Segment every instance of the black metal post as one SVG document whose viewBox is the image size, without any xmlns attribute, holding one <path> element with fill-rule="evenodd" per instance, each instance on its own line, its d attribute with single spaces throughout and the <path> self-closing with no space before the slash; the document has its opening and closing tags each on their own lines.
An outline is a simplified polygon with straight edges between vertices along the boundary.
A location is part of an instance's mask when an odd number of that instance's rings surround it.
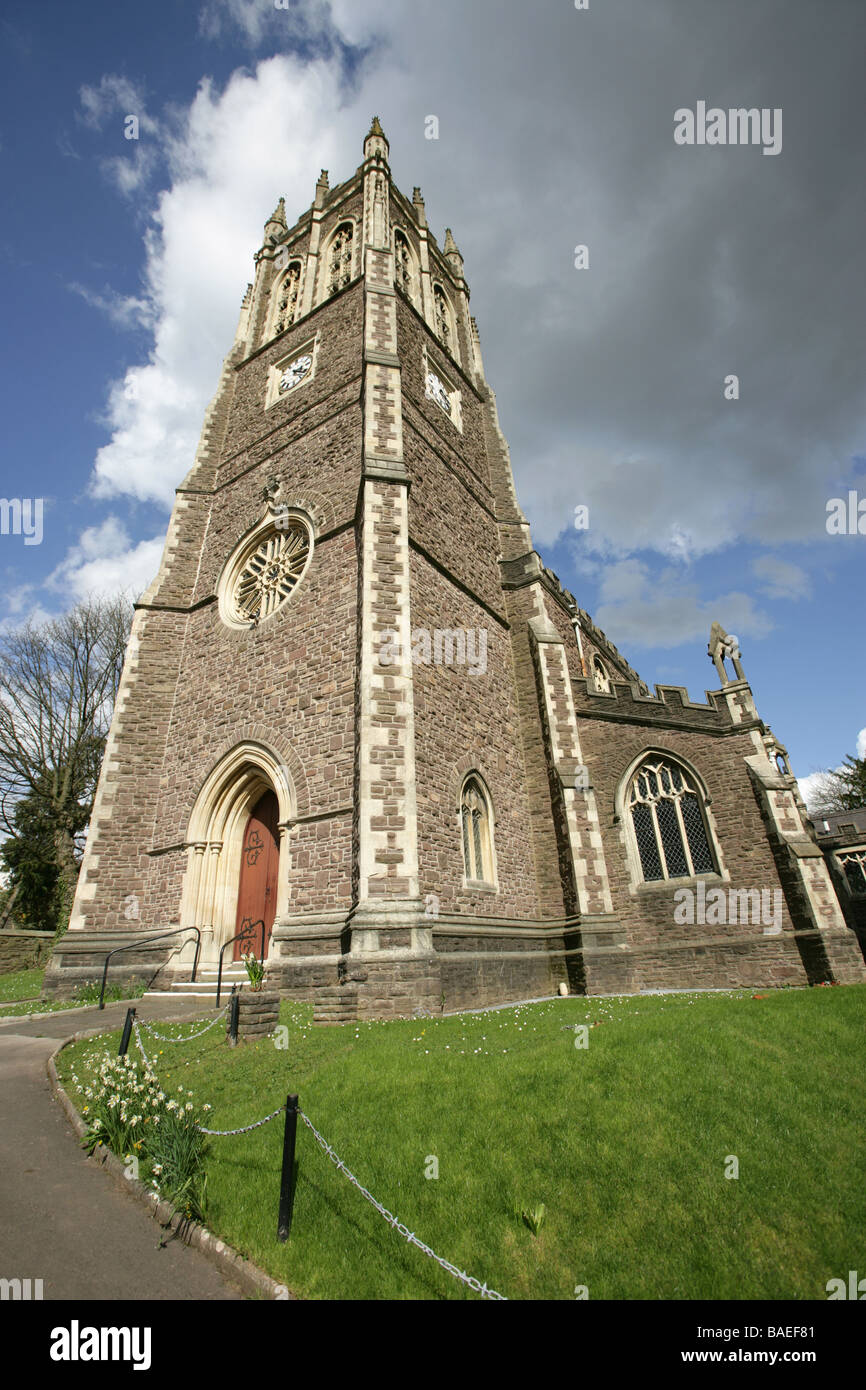
<svg viewBox="0 0 866 1390">
<path fill-rule="evenodd" d="M 259 918 L 259 921 L 247 926 L 239 933 L 224 943 L 220 950 L 219 957 L 218 979 L 216 1001 L 216 1005 L 218 1009 L 220 1001 L 223 967 L 223 957 L 225 950 L 237 940 L 245 940 L 252 936 L 256 926 L 262 925 L 262 963 L 264 959 L 265 939 L 265 925 L 263 920 Z M 195 972 L 192 977 L 195 979 Z"/>
<path fill-rule="evenodd" d="M 286 1103 L 286 1112 L 278 1221 L 278 1240 L 284 1244 L 288 1239 L 292 1222 L 294 1166 L 298 1108 L 298 1095 L 288 1095 Z"/>
<path fill-rule="evenodd" d="M 127 1053 L 133 1024 L 136 1014 L 135 1008 L 128 1008 L 119 1048 L 118 1056 L 125 1056 Z"/>
<path fill-rule="evenodd" d="M 232 989 L 230 1015 L 229 1041 L 231 1046 L 236 1046 L 238 1041 L 239 1003 L 240 997 L 234 985 Z"/>
</svg>

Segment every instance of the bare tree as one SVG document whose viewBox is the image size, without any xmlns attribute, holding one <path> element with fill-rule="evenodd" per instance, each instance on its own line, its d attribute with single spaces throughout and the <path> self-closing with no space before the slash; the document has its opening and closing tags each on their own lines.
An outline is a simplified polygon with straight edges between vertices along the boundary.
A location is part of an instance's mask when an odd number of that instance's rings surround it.
<svg viewBox="0 0 866 1390">
<path fill-rule="evenodd" d="M 860 758 L 855 754 L 846 756 L 841 767 L 825 771 L 815 778 L 811 800 L 813 814 L 841 812 L 863 808 L 866 804 L 866 758 Z"/>
<path fill-rule="evenodd" d="M 90 598 L 60 617 L 0 634 L 0 821 L 13 836 L 15 805 L 27 796 L 51 824 L 57 868 L 71 904 L 78 872 L 74 841 L 89 819 L 106 739 L 120 679 L 132 616 L 131 602 L 126 596 L 112 599 Z"/>
</svg>

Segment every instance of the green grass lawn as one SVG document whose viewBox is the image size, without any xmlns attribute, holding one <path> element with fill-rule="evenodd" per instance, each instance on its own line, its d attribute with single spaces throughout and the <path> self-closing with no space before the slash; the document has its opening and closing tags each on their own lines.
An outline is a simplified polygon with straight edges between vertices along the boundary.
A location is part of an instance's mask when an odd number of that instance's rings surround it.
<svg viewBox="0 0 866 1390">
<path fill-rule="evenodd" d="M 261 1118 L 290 1092 L 363 1185 L 437 1254 L 510 1298 L 572 1299 L 581 1284 L 593 1299 L 826 1299 L 825 1283 L 863 1265 L 866 1216 L 863 1165 L 866 986 L 768 992 L 559 1001 L 470 1016 L 313 1029 L 309 1006 L 283 1004 L 288 1049 L 266 1042 L 228 1049 L 220 1027 L 188 1044 L 155 1043 L 149 1050 L 167 1090 L 181 1084 L 212 1105 L 211 1128 L 228 1128 Z M 282 1117 L 248 1136 L 213 1139 L 208 1164 L 208 1226 L 306 1299 L 414 1299 L 476 1297 L 396 1233 L 335 1168 L 300 1124 L 293 1233 L 285 1246 L 276 1243 Z M 87 1041 L 60 1054 L 62 1075 L 96 1047 Z M 519 1215 L 543 1202 L 546 1219 L 536 1237 Z M 587 1025 L 587 1048 L 575 1048 L 574 1023 Z M 739 1178 L 725 1178 L 729 1155 L 739 1160 Z M 182 1037 L 190 1025 L 157 1025 Z M 438 1160 L 438 1179 L 426 1178 L 432 1156 Z"/>
<path fill-rule="evenodd" d="M 41 992 L 44 973 L 44 967 L 16 971 L 6 974 L 0 975 L 0 1002 L 11 1002 L 36 998 Z"/>
<path fill-rule="evenodd" d="M 47 1000 L 38 997 L 42 987 L 44 967 L 0 976 L 0 1019 L 8 1017 L 23 1017 L 90 1006 L 98 1002 L 99 990 L 99 981 L 88 982 L 86 986 L 77 987 L 73 998 L 66 1000 L 51 999 Z M 106 1002 L 140 998 L 145 990 L 144 984 L 109 984 L 104 995 Z"/>
</svg>

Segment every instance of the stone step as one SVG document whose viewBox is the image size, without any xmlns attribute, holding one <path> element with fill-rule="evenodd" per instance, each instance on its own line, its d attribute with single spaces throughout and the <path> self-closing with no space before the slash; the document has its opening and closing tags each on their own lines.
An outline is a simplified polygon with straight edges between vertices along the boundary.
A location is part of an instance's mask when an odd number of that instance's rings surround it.
<svg viewBox="0 0 866 1390">
<path fill-rule="evenodd" d="M 151 996 L 166 997 L 197 997 L 215 999 L 217 987 L 217 982 L 198 979 L 195 983 L 188 981 L 172 981 L 169 989 L 151 990 L 147 991 L 145 997 Z M 221 992 L 221 998 L 226 998 L 230 995 L 233 983 L 240 990 L 248 991 L 248 980 L 228 980 L 224 977 L 222 981 Z"/>
<path fill-rule="evenodd" d="M 337 986 L 323 987 L 318 991 L 314 1000 L 313 1017 L 313 1024 L 330 1025 L 344 1024 L 357 1022 L 358 995 L 356 989 Z"/>
<path fill-rule="evenodd" d="M 186 992 L 180 994 L 176 991 L 150 990 L 146 991 L 142 998 L 146 999 L 153 998 L 172 998 L 176 999 L 181 998 L 200 998 L 204 1000 L 213 1001 L 215 997 L 213 993 L 200 992 L 194 988 L 192 988 Z"/>
<path fill-rule="evenodd" d="M 191 988 L 214 992 L 217 988 L 217 980 L 198 980 L 194 983 L 187 981 L 171 981 L 171 990 L 182 991 Z M 233 984 L 242 987 L 248 987 L 248 979 L 233 978 L 227 979 L 223 977 L 221 984 L 222 989 L 230 989 Z"/>
</svg>

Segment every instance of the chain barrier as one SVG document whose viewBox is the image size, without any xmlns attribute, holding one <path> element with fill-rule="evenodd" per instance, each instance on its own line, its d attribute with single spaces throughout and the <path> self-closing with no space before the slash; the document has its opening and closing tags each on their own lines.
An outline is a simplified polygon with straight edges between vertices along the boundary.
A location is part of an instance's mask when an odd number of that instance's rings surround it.
<svg viewBox="0 0 866 1390">
<path fill-rule="evenodd" d="M 456 1267 L 437 1254 L 374 1198 L 342 1161 L 302 1110 L 298 1109 L 298 1116 L 312 1133 L 317 1143 L 333 1164 L 352 1184 L 360 1193 L 407 1242 L 417 1248 L 449 1274 L 485 1299 L 496 1301 L 508 1301 L 506 1297 Z M 266 1117 L 249 1125 L 223 1131 L 197 1126 L 199 1132 L 212 1137 L 229 1137 L 248 1133 L 269 1123 L 286 1110 L 286 1106 L 282 1105 Z M 152 1064 L 146 1053 L 141 1040 L 139 1022 L 135 1019 L 133 1026 L 137 1045 L 147 1066 L 152 1069 Z M 206 1027 L 211 1028 L 219 1020 L 219 1016 Z M 165 1041 L 187 1041 L 188 1039 L 161 1039 Z"/>
<path fill-rule="evenodd" d="M 222 1131 L 207 1129 L 201 1126 L 197 1126 L 200 1132 L 207 1135 L 220 1137 L 244 1134 L 263 1126 L 273 1120 L 278 1115 L 285 1112 L 286 1107 L 283 1105 L 263 1119 L 246 1126 L 234 1129 Z"/>
<path fill-rule="evenodd" d="M 298 1115 L 311 1132 L 319 1146 L 335 1166 L 339 1172 L 343 1173 L 362 1195 L 408 1243 L 415 1246 L 437 1263 L 447 1272 L 486 1299 L 501 1301 L 509 1301 L 506 1297 L 458 1269 L 437 1254 L 419 1239 L 402 1223 L 376 1200 L 360 1183 L 315 1128 L 303 1111 L 298 1108 Z"/>
<path fill-rule="evenodd" d="M 133 1030 L 137 1045 L 147 1067 L 153 1070 L 153 1064 L 147 1054 L 141 1041 L 140 1030 L 140 1026 L 137 1020 L 133 1020 Z"/>
<path fill-rule="evenodd" d="M 201 1133 L 215 1137 L 223 1137 L 247 1133 L 268 1123 L 285 1110 L 285 1104 L 261 1120 L 249 1125 L 230 1130 L 221 1131 L 207 1129 L 201 1126 L 196 1126 Z M 153 1063 L 146 1053 L 141 1041 L 139 1024 L 137 1020 L 132 1023 L 137 1045 L 146 1064 L 149 1068 L 153 1069 Z M 220 1021 L 218 1017 L 214 1022 Z"/>
<path fill-rule="evenodd" d="M 144 1020 L 140 1020 L 140 1026 L 146 1030 L 151 1036 L 161 1041 L 171 1043 L 185 1043 L 202 1036 L 208 1031 L 219 1023 L 230 1007 L 230 1000 L 215 1018 L 197 1032 L 183 1037 L 171 1037 L 158 1033 L 151 1023 Z"/>
</svg>

